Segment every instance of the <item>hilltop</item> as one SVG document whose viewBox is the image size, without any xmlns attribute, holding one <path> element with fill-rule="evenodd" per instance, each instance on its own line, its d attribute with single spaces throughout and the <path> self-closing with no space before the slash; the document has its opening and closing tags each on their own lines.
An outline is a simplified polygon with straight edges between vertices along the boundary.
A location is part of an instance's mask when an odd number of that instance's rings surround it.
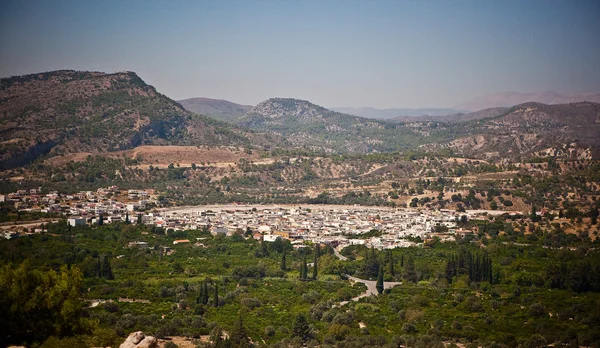
<svg viewBox="0 0 600 348">
<path fill-rule="evenodd" d="M 191 98 L 177 101 L 186 109 L 191 112 L 224 121 L 235 122 L 249 110 L 253 107 L 249 105 L 243 105 L 224 100 L 198 97 L 199 98 Z"/>
<path fill-rule="evenodd" d="M 198 145 L 205 144 L 216 145 L 247 144 L 252 135 L 229 125 L 202 116 L 194 115 L 184 109 L 181 105 L 156 91 L 133 72 L 106 73 L 64 70 L 5 78 L 0 81 L 0 133 L 4 140 L 0 145 L 0 168 L 9 168 L 26 164 L 45 154 L 56 155 L 89 151 L 96 152 L 106 152 L 130 149 L 140 145 Z"/>
<path fill-rule="evenodd" d="M 258 104 L 238 120 L 238 125 L 261 131 L 268 131 L 283 136 L 292 146 L 300 146 L 314 150 L 324 151 L 328 153 L 356 153 L 385 152 L 411 149 L 418 145 L 426 143 L 429 139 L 420 132 L 400 124 L 339 113 L 314 104 L 308 101 L 289 98 L 272 98 Z"/>
</svg>

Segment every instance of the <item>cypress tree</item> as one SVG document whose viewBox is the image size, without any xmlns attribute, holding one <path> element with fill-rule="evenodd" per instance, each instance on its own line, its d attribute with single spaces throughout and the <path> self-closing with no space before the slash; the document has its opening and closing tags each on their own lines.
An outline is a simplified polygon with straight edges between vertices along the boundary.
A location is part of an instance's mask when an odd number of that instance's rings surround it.
<svg viewBox="0 0 600 348">
<path fill-rule="evenodd" d="M 315 281 L 317 279 L 318 275 L 318 260 L 320 252 L 320 248 L 319 244 L 316 244 L 315 249 L 314 256 L 313 273 L 312 277 Z"/>
<path fill-rule="evenodd" d="M 130 224 L 130 222 L 128 212 L 126 212 L 125 222 L 126 224 Z"/>
<path fill-rule="evenodd" d="M 140 212 L 137 216 L 137 224 L 142 224 L 142 215 Z"/>
<path fill-rule="evenodd" d="M 101 214 L 100 213 L 98 220 L 98 226 L 102 226 L 104 223 L 103 215 Z"/>
<path fill-rule="evenodd" d="M 306 255 L 304 255 L 303 261 L 301 267 L 301 272 L 300 279 L 305 280 L 307 279 L 307 268 Z"/>
<path fill-rule="evenodd" d="M 205 279 L 203 286 L 203 294 L 202 303 L 206 305 L 206 303 L 207 305 L 209 300 L 208 287 L 208 283 Z"/>
<path fill-rule="evenodd" d="M 378 275 L 376 284 L 376 288 L 379 294 L 383 293 L 384 288 L 383 273 L 383 266 L 379 267 Z"/>
<path fill-rule="evenodd" d="M 214 307 L 218 307 L 219 305 L 219 299 L 218 290 L 218 286 L 219 285 L 215 284 L 214 291 Z"/>
<path fill-rule="evenodd" d="M 392 276 L 395 276 L 394 263 L 393 255 L 393 251 L 390 251 L 389 254 L 389 271 Z"/>
<path fill-rule="evenodd" d="M 283 248 L 281 261 L 280 268 L 281 270 L 285 271 L 286 269 L 286 250 L 287 249 Z M 266 256 L 265 254 L 264 256 Z"/>
<path fill-rule="evenodd" d="M 418 277 L 416 273 L 414 262 L 412 256 L 409 256 L 405 270 L 404 275 L 405 279 L 408 281 L 415 283 L 418 281 Z"/>
<path fill-rule="evenodd" d="M 101 276 L 106 279 L 111 280 L 115 279 L 114 278 L 109 260 L 107 256 L 104 256 L 102 262 L 100 269 Z"/>
</svg>

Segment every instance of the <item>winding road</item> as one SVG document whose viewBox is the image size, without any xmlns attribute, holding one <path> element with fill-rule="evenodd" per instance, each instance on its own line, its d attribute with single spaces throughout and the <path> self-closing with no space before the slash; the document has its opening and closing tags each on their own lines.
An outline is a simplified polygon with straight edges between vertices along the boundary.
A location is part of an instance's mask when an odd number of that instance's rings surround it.
<svg viewBox="0 0 600 348">
<path fill-rule="evenodd" d="M 351 301 L 357 301 L 362 298 L 373 295 L 378 295 L 378 292 L 376 288 L 376 281 L 360 279 L 352 276 L 348 276 L 348 278 L 351 283 L 355 283 L 359 282 L 365 284 L 367 287 L 367 291 L 359 296 L 355 297 L 348 301 L 344 301 L 340 302 L 339 306 L 343 306 Z M 398 285 L 402 285 L 402 282 L 384 282 L 384 289 L 390 289 Z"/>
</svg>

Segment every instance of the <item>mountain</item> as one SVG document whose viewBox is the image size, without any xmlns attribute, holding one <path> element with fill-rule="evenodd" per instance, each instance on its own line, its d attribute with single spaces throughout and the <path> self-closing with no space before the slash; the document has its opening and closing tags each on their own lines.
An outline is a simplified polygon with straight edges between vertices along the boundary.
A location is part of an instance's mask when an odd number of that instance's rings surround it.
<svg viewBox="0 0 600 348">
<path fill-rule="evenodd" d="M 203 115 L 223 121 L 234 122 L 252 108 L 252 106 L 238 104 L 224 100 L 198 97 L 199 98 L 193 98 L 181 100 L 178 101 L 187 111 L 198 114 Z"/>
<path fill-rule="evenodd" d="M 392 119 L 402 117 L 436 116 L 444 116 L 464 112 L 464 110 L 433 108 L 421 108 L 417 109 L 403 108 L 379 109 L 368 107 L 362 107 L 358 108 L 350 107 L 334 107 L 332 110 L 342 113 L 368 118 L 381 119 Z"/>
<path fill-rule="evenodd" d="M 393 121 L 404 122 L 427 121 L 433 121 L 438 122 L 442 121 L 447 122 L 460 122 L 465 121 L 482 119 L 497 116 L 505 112 L 509 108 L 505 107 L 497 107 L 495 108 L 490 108 L 468 113 L 461 113 L 453 114 L 442 116 L 426 116 L 412 117 L 408 116 L 398 117 L 392 119 Z"/>
<path fill-rule="evenodd" d="M 530 102 L 515 106 L 496 116 L 457 123 L 454 129 L 453 139 L 445 143 L 440 143 L 424 145 L 423 149 L 432 150 L 442 148 L 448 148 L 458 154 L 466 156 L 493 159 L 523 159 L 535 156 L 543 157 L 548 156 L 556 156 L 562 158 L 587 159 L 600 157 L 600 104 L 588 102 L 552 105 Z"/>
<path fill-rule="evenodd" d="M 329 110 L 304 100 L 285 98 L 272 98 L 258 104 L 239 119 L 237 124 L 255 130 L 266 131 L 280 135 L 292 145 L 330 153 L 360 153 L 394 151 L 412 148 L 428 141 L 419 131 L 401 124 L 349 115 Z"/>
<path fill-rule="evenodd" d="M 133 72 L 106 73 L 63 70 L 0 79 L 0 132 L 2 140 L 0 144 L 0 170 L 26 164 L 43 155 L 56 155 L 86 151 L 95 152 L 124 150 L 145 144 L 164 145 L 192 145 L 209 144 L 214 145 L 247 144 L 251 135 L 230 125 L 202 116 L 192 114 L 184 109 L 180 104 L 157 92 L 155 88 L 148 85 Z"/>
<path fill-rule="evenodd" d="M 551 91 L 545 91 L 547 92 L 529 93 L 505 92 L 483 96 L 462 103 L 456 106 L 456 108 L 466 110 L 475 111 L 487 108 L 498 107 L 508 107 L 529 102 L 537 102 L 545 104 L 564 104 L 584 101 L 595 102 L 600 102 L 600 93 L 593 94 L 593 93 L 575 95 L 569 96 Z"/>
</svg>

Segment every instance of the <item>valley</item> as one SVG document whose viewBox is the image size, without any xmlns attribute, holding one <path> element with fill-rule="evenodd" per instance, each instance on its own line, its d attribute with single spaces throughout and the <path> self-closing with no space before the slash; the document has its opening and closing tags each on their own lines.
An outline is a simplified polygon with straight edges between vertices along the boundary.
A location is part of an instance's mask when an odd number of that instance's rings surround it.
<svg viewBox="0 0 600 348">
<path fill-rule="evenodd" d="M 251 107 L 214 99 L 194 98 L 180 104 L 157 92 L 131 72 L 113 74 L 61 71 L 2 79 L 0 170 L 1 279 L 29 278 L 19 284 L 0 283 L 0 288 L 17 307 L 3 304 L 12 321 L 0 323 L 7 343 L 84 346 L 115 346 L 140 329 L 160 346 L 357 346 L 535 346 L 541 343 L 594 345 L 600 335 L 596 325 L 598 309 L 600 176 L 600 104 L 585 102 L 555 105 L 530 103 L 447 116 L 403 117 L 383 120 L 363 118 L 332 111 L 304 100 L 274 97 Z M 20 320 L 24 307 L 31 316 L 44 311 L 57 324 Z M 59 295 L 52 300 L 30 294 L 33 288 Z M 197 114 L 192 110 L 204 110 L 219 119 Z"/>
</svg>

